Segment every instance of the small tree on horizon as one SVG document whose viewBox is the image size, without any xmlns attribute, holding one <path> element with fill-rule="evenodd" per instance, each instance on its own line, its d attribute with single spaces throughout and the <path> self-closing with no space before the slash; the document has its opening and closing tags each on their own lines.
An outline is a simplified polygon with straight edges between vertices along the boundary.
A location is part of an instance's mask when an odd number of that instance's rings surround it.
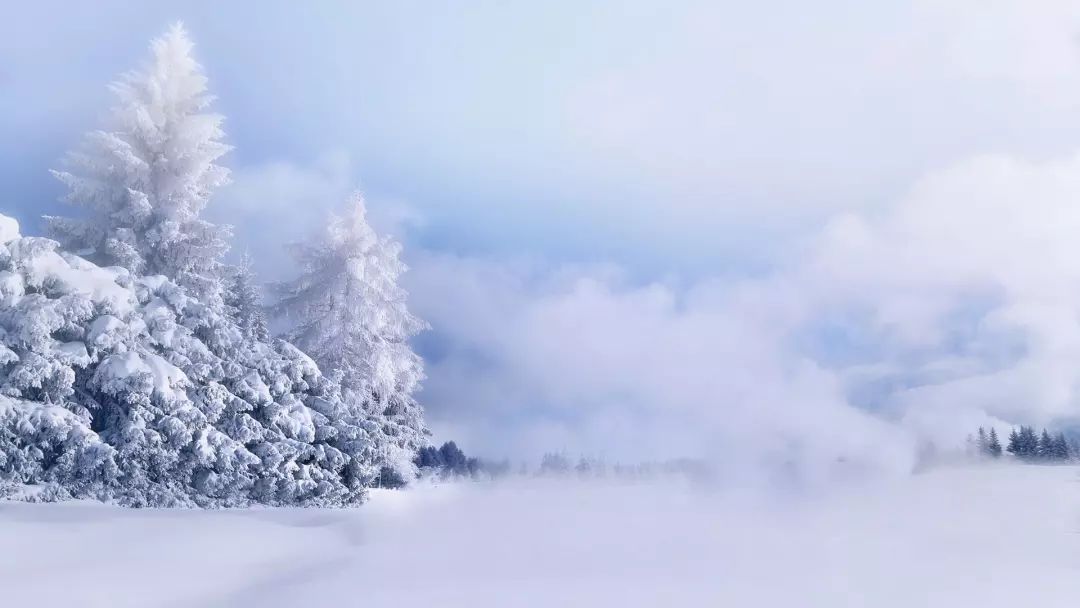
<svg viewBox="0 0 1080 608">
<path fill-rule="evenodd" d="M 987 452 L 990 457 L 999 459 L 1002 454 L 1002 447 L 995 429 L 991 426 L 989 433 L 987 445 Z"/>
<path fill-rule="evenodd" d="M 1022 443 L 1019 432 L 1013 427 L 1008 437 L 1006 451 L 1014 456 L 1019 458 L 1023 456 L 1023 452 Z"/>
<path fill-rule="evenodd" d="M 1053 460 L 1055 456 L 1055 442 L 1046 429 L 1044 428 L 1038 440 L 1036 451 L 1036 457 L 1041 460 Z"/>
<path fill-rule="evenodd" d="M 1065 437 L 1064 433 L 1060 432 L 1053 438 L 1052 450 L 1053 458 L 1058 461 L 1064 462 L 1070 460 L 1071 455 L 1067 439 Z"/>
<path fill-rule="evenodd" d="M 977 432 L 977 436 L 975 440 L 975 446 L 977 454 L 981 457 L 989 455 L 989 440 L 986 432 L 984 428 L 980 426 Z"/>
</svg>

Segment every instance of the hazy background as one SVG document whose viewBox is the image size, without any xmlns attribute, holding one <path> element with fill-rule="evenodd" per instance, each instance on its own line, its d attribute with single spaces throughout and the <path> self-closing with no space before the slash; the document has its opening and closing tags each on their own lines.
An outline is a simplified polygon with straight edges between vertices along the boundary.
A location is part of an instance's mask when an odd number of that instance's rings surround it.
<svg viewBox="0 0 1080 608">
<path fill-rule="evenodd" d="M 40 214 L 58 211 L 60 189 L 46 173 L 111 104 L 105 84 L 143 59 L 148 41 L 176 19 L 185 20 L 225 116 L 235 183 L 211 203 L 212 218 L 236 224 L 237 250 L 250 250 L 267 279 L 286 271 L 278 243 L 308 234 L 355 186 L 365 190 L 379 225 L 405 241 L 413 308 L 435 327 L 418 341 L 430 376 L 422 397 L 438 439 L 456 438 L 468 452 L 524 459 L 558 449 L 616 460 L 707 455 L 740 470 L 745 463 L 797 464 L 811 475 L 832 475 L 836 460 L 892 471 L 907 470 L 920 438 L 955 446 L 978 424 L 1065 424 L 1077 413 L 1080 360 L 1080 4 L 1062 1 L 804 2 L 489 2 L 78 3 L 42 1 L 8 7 L 0 29 L 0 205 L 36 234 Z"/>
</svg>

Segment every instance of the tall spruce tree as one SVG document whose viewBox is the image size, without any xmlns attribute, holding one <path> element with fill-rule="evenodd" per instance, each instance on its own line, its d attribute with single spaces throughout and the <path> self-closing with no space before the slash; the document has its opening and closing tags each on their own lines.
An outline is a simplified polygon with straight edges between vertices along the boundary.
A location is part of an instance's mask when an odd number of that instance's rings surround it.
<svg viewBox="0 0 1080 608">
<path fill-rule="evenodd" d="M 1050 435 L 1046 429 L 1044 428 L 1038 440 L 1036 451 L 1037 458 L 1041 460 L 1054 460 L 1056 455 L 1056 451 L 1054 439 Z"/>
<path fill-rule="evenodd" d="M 995 429 L 991 427 L 988 438 L 987 451 L 990 457 L 995 458 L 999 458 L 1002 454 L 1002 447 Z"/>
<path fill-rule="evenodd" d="M 228 247 L 229 229 L 199 218 L 214 190 L 228 182 L 229 171 L 216 163 L 230 148 L 222 140 L 222 116 L 208 111 L 213 98 L 207 91 L 207 79 L 192 55 L 192 43 L 179 23 L 151 43 L 151 61 L 140 70 L 126 74 L 111 87 L 118 100 L 104 128 L 87 134 L 82 147 L 68 155 L 68 171 L 54 171 L 54 175 L 69 188 L 65 200 L 86 210 L 87 218 L 46 217 L 49 234 L 67 248 L 102 266 L 121 266 L 136 274 L 163 274 L 195 293 L 205 304 L 220 304 L 222 257 Z"/>
<path fill-rule="evenodd" d="M 1069 445 L 1064 433 L 1059 432 L 1054 439 L 1053 449 L 1054 459 L 1061 461 L 1066 461 L 1070 459 L 1071 455 Z"/>
<path fill-rule="evenodd" d="M 1045 430 L 1042 438 L 1035 432 L 1033 427 L 1021 425 L 1018 430 L 1014 428 L 1010 433 L 1006 450 L 1020 460 L 1031 461 L 1041 458 L 1044 453 L 1050 453 L 1048 447 L 1052 442 Z"/>
<path fill-rule="evenodd" d="M 396 282 L 406 267 L 399 259 L 400 245 L 390 238 L 378 236 L 367 221 L 365 203 L 359 194 L 350 199 L 345 215 L 333 215 L 321 241 L 294 245 L 290 250 L 303 269 L 297 279 L 274 286 L 279 298 L 273 312 L 294 324 L 284 337 L 313 357 L 324 371 L 340 380 L 344 401 L 362 410 L 371 422 L 376 445 L 374 457 L 383 469 L 376 482 L 381 485 L 399 485 L 416 474 L 413 459 L 418 449 L 427 444 L 422 409 L 413 396 L 424 376 L 420 357 L 410 348 L 409 339 L 428 326 L 406 309 L 406 293 Z"/>
<path fill-rule="evenodd" d="M 1007 442 L 1006 451 L 1018 458 L 1022 457 L 1023 448 L 1022 447 L 1022 443 L 1019 432 L 1014 427 L 1010 432 Z"/>
<path fill-rule="evenodd" d="M 1022 441 L 1024 458 L 1030 460 L 1035 459 L 1038 455 L 1038 437 L 1033 427 L 1027 426 L 1022 426 L 1020 433 Z"/>
<path fill-rule="evenodd" d="M 247 338 L 262 341 L 269 340 L 269 333 L 266 321 L 261 291 L 253 267 L 253 262 L 248 254 L 243 254 L 239 264 L 229 268 L 228 287 L 224 295 L 224 300 L 229 312 Z"/>
</svg>

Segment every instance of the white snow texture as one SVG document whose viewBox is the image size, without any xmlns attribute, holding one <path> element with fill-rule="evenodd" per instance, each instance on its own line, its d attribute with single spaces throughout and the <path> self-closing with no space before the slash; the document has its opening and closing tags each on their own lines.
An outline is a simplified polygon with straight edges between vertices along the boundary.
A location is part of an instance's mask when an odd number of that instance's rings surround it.
<svg viewBox="0 0 1080 608">
<path fill-rule="evenodd" d="M 774 498 L 728 496 L 706 488 L 667 483 L 640 485 L 539 481 L 494 485 L 472 484 L 376 493 L 363 509 L 317 511 L 298 509 L 229 511 L 127 510 L 87 503 L 44 505 L 0 504 L 0 585 L 6 605 L 108 607 L 239 606 L 290 607 L 307 605 L 468 608 L 722 606 L 845 608 L 1069 607 L 1080 597 L 1080 554 L 1076 550 L 1080 496 L 1076 467 L 1005 466 L 935 471 L 818 496 Z M 53 582 L 62 571 L 63 585 Z"/>
</svg>

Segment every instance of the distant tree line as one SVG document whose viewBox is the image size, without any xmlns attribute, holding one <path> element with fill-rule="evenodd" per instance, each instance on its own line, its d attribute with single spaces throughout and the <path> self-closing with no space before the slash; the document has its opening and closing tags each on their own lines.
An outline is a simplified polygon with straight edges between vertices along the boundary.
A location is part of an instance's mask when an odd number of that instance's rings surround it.
<svg viewBox="0 0 1080 608">
<path fill-rule="evenodd" d="M 447 441 L 441 447 L 427 446 L 420 449 L 414 461 L 422 476 L 435 477 L 442 479 L 457 478 L 477 478 L 484 477 L 493 478 L 502 476 L 508 473 L 510 469 L 509 460 L 497 461 L 489 461 L 467 456 L 453 441 Z"/>
<path fill-rule="evenodd" d="M 981 457 L 994 459 L 1000 458 L 1005 451 L 1023 462 L 1036 463 L 1056 463 L 1074 460 L 1080 455 L 1076 446 L 1071 443 L 1062 432 L 1052 435 L 1045 428 L 1038 434 L 1032 426 L 1021 426 L 1013 429 L 1007 439 L 1007 443 L 1003 448 L 995 429 L 987 430 L 981 426 L 975 435 L 969 435 L 968 439 L 969 451 Z"/>
<path fill-rule="evenodd" d="M 636 479 L 659 477 L 682 476 L 701 479 L 712 475 L 709 466 L 703 460 L 681 459 L 628 464 L 618 463 L 609 466 L 606 461 L 600 458 L 581 456 L 575 460 L 563 452 L 548 452 L 543 455 L 538 466 L 531 466 L 523 461 L 513 472 L 508 459 L 494 461 L 468 456 L 452 441 L 447 441 L 441 447 L 429 446 L 420 449 L 414 461 L 422 477 L 442 480 L 465 479 L 494 479 L 514 474 L 520 477 L 560 477 Z"/>
<path fill-rule="evenodd" d="M 553 452 L 544 455 L 535 474 L 541 476 L 575 476 L 581 478 L 643 479 L 661 477 L 682 477 L 694 479 L 706 479 L 712 477 L 713 471 L 706 461 L 686 458 L 660 461 L 647 461 L 627 464 L 617 462 L 610 466 L 603 459 L 581 456 L 574 462 L 565 453 Z"/>
</svg>

